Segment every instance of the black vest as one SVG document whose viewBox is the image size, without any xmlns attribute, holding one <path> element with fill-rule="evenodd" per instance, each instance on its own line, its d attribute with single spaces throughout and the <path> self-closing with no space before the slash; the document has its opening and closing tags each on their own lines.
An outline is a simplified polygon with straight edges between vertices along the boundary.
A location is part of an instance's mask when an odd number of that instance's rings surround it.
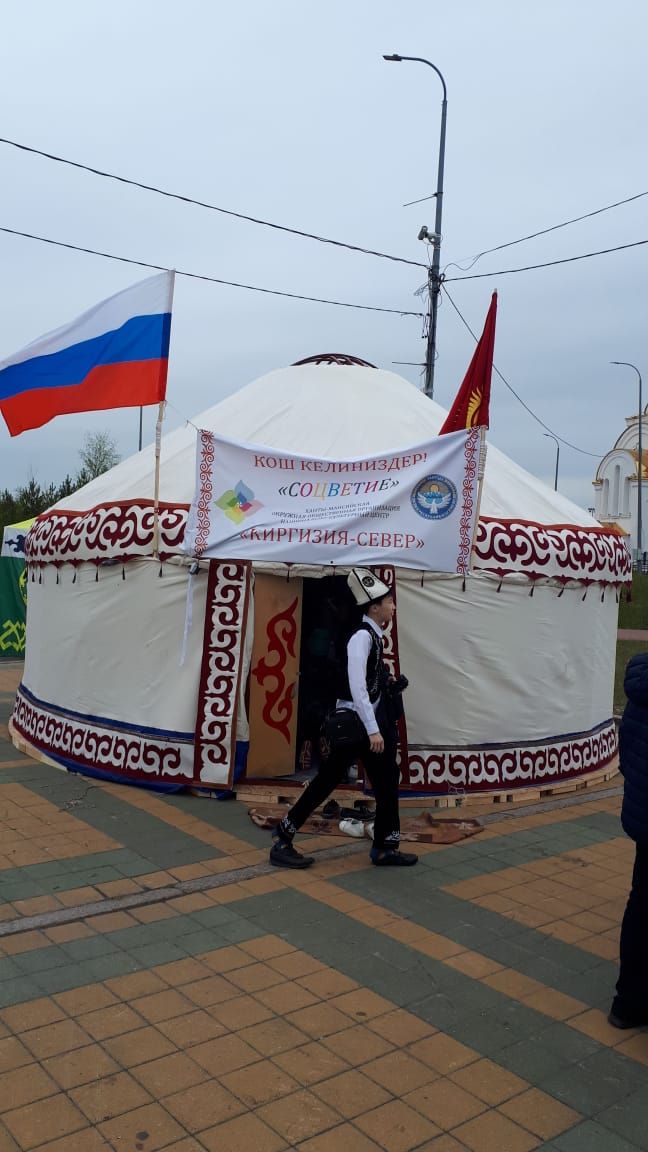
<svg viewBox="0 0 648 1152">
<path fill-rule="evenodd" d="M 371 642 L 366 671 L 366 685 L 370 701 L 373 706 L 379 698 L 387 683 L 389 672 L 382 658 L 383 648 L 382 641 L 372 627 L 363 621 L 356 631 L 364 631 L 369 634 Z M 338 698 L 351 702 L 352 698 L 348 675 L 348 664 L 345 659 L 343 672 L 341 674 L 338 690 Z"/>
</svg>

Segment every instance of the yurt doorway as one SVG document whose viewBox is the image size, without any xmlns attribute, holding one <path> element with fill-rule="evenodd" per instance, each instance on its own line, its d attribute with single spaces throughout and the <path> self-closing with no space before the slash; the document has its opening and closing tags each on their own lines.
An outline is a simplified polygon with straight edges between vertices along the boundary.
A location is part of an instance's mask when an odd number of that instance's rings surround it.
<svg viewBox="0 0 648 1152">
<path fill-rule="evenodd" d="M 353 614 L 353 603 L 344 577 L 328 576 L 317 578 L 286 577 L 256 572 L 254 587 L 254 637 L 250 667 L 248 707 L 250 738 L 246 775 L 249 779 L 306 775 L 317 767 L 319 726 L 326 711 L 335 703 L 339 671 L 337 663 L 341 646 L 343 651 Z"/>
<path fill-rule="evenodd" d="M 319 761 L 319 733 L 324 716 L 335 705 L 346 643 L 353 621 L 353 601 L 348 589 L 345 577 L 327 576 L 320 579 L 303 579 L 301 643 L 300 647 L 296 753 L 295 772 L 305 778 L 317 768 Z"/>
</svg>

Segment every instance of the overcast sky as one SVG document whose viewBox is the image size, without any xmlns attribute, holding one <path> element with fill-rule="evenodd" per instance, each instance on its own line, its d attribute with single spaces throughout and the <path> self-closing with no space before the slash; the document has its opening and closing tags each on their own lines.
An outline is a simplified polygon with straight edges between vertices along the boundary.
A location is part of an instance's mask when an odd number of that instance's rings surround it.
<svg viewBox="0 0 648 1152">
<path fill-rule="evenodd" d="M 14 140 L 244 213 L 417 260 L 427 256 L 417 231 L 434 220 L 434 202 L 402 208 L 435 188 L 441 89 L 434 72 L 420 64 L 385 64 L 382 53 L 428 56 L 445 73 L 449 99 L 442 265 L 648 189 L 646 136 L 648 8 L 639 0 L 456 0 L 442 4 L 428 0 L 202 0 L 111 0 L 111 4 L 73 0 L 5 4 L 0 49 L 1 134 Z M 79 172 L 0 144 L 0 225 L 147 261 L 270 288 L 416 311 L 423 270 L 317 244 Z M 447 285 L 471 325 L 481 329 L 493 288 L 500 292 L 495 362 L 529 405 L 560 435 L 592 453 L 606 453 L 636 407 L 636 379 L 631 371 L 609 367 L 611 358 L 632 361 L 645 370 L 648 246 L 564 266 Z M 178 277 L 172 330 L 169 428 L 266 372 L 321 351 L 348 351 L 390 370 L 394 360 L 422 360 L 421 321 L 270 297 Z M 0 358 L 145 275 L 146 270 L 1 234 Z M 86 431 L 109 429 L 124 457 L 137 449 L 137 411 L 127 410 L 58 418 L 43 429 L 11 439 L 0 420 L 0 485 L 13 489 L 32 475 L 45 484 L 78 469 L 78 449 Z M 472 272 L 496 271 L 648 238 L 648 197 L 585 222 L 479 260 Z M 552 483 L 556 447 L 494 376 L 490 439 L 533 473 Z M 436 399 L 446 406 L 453 397 L 475 346 L 447 302 L 439 317 Z M 596 459 L 561 448 L 560 489 L 585 507 L 592 505 Z M 151 440 L 155 415 L 147 409 L 144 435 Z M 418 382 L 416 367 L 392 369 Z"/>
</svg>

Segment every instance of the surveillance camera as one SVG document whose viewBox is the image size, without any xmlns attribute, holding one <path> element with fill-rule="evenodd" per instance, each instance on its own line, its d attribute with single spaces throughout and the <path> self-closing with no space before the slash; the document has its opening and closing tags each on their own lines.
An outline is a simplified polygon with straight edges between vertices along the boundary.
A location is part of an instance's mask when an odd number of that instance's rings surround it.
<svg viewBox="0 0 648 1152">
<path fill-rule="evenodd" d="M 418 240 L 426 242 L 433 246 L 439 245 L 441 241 L 441 235 L 435 232 L 431 233 L 425 224 L 420 230 L 418 236 Z"/>
</svg>

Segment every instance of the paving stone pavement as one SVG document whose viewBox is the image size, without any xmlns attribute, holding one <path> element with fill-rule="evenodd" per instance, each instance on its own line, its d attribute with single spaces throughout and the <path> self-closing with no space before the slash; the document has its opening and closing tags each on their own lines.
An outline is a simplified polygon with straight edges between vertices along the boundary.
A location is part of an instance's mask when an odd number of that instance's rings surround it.
<svg viewBox="0 0 648 1152">
<path fill-rule="evenodd" d="M 0 1152 L 201 1152 L 379 1152 L 631 1152 L 647 1148 L 648 1032 L 616 1032 L 605 1021 L 615 979 L 619 924 L 631 873 L 632 847 L 620 833 L 618 790 L 608 786 L 572 795 L 566 803 L 515 809 L 483 806 L 489 820 L 481 836 L 450 847 L 423 846 L 419 867 L 397 874 L 371 868 L 363 845 L 324 838 L 303 838 L 319 859 L 307 873 L 285 874 L 267 865 L 268 835 L 251 825 L 244 804 L 158 795 L 72 776 L 19 755 L 8 740 L 6 726 L 20 666 L 4 663 L 0 676 Z"/>
</svg>

